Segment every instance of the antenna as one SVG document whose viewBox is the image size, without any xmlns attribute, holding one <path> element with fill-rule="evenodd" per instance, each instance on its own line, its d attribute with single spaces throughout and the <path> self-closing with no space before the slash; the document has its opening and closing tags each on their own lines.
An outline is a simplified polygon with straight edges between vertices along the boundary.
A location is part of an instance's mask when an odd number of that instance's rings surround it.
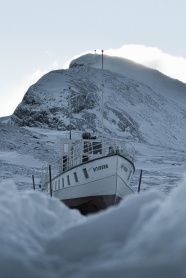
<svg viewBox="0 0 186 278">
<path fill-rule="evenodd" d="M 102 50 L 102 71 L 103 69 L 103 56 L 104 50 Z"/>
<path fill-rule="evenodd" d="M 71 141 L 71 87 L 69 87 L 69 93 L 70 91 L 69 96 L 69 138 Z"/>
</svg>

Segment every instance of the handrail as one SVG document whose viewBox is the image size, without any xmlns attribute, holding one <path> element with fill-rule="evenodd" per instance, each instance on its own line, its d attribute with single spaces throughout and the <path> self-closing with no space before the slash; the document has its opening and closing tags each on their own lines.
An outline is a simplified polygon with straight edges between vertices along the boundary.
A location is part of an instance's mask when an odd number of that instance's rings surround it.
<svg viewBox="0 0 186 278">
<path fill-rule="evenodd" d="M 120 140 L 116 139 L 102 139 L 90 139 L 70 140 L 66 139 L 61 140 L 62 147 L 66 144 L 68 143 L 68 151 L 66 151 L 62 148 L 61 152 L 61 157 L 55 162 L 51 165 L 52 173 L 52 177 L 57 176 L 65 171 L 70 169 L 84 162 L 90 161 L 94 159 L 99 158 L 116 153 L 117 153 L 125 157 L 133 163 L 134 159 L 134 148 Z M 43 176 L 41 180 L 43 186 L 48 180 L 49 175 L 48 170 L 48 166 L 44 171 Z"/>
</svg>

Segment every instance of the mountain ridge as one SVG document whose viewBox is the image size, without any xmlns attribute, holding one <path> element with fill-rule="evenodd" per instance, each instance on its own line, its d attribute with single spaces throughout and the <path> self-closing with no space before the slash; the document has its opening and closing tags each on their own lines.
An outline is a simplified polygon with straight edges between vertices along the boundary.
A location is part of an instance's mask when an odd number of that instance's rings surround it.
<svg viewBox="0 0 186 278">
<path fill-rule="evenodd" d="M 166 75 L 155 69 L 152 69 L 125 58 L 109 56 L 104 54 L 103 59 L 103 65 L 104 69 L 107 69 L 116 73 L 121 74 L 150 86 L 151 88 L 156 87 L 156 82 L 161 80 L 161 86 L 167 91 L 169 91 L 169 97 L 171 96 L 174 101 L 179 103 L 182 107 L 182 104 L 186 109 L 186 84 L 178 79 L 174 79 Z M 96 68 L 101 69 L 102 65 L 102 56 L 97 54 L 86 54 L 74 60 L 70 63 L 69 67 L 73 67 L 79 65 L 84 65 Z M 181 94 L 185 101 L 179 101 L 179 99 L 175 97 L 175 91 L 177 91 Z"/>
<path fill-rule="evenodd" d="M 101 84 L 104 83 L 104 134 L 109 134 L 113 136 L 120 136 L 126 139 L 164 146 L 170 145 L 170 147 L 179 148 L 185 147 L 186 113 L 185 105 L 186 91 L 186 84 L 171 79 L 155 71 L 128 61 L 133 71 L 133 78 L 129 76 L 132 72 L 125 67 L 126 60 L 104 56 L 104 70 L 101 69 L 101 55 L 96 55 L 87 54 L 71 62 L 69 69 L 52 71 L 43 76 L 37 83 L 31 86 L 25 95 L 22 101 L 17 108 L 11 118 L 11 123 L 23 126 L 38 127 L 42 127 L 63 130 L 69 130 L 69 96 L 71 96 L 71 107 L 72 111 L 71 128 L 75 130 L 88 131 L 95 133 L 101 133 Z M 143 77 L 143 81 L 147 79 L 146 85 L 141 79 L 142 74 L 139 73 L 138 81 L 136 76 L 139 68 L 143 68 L 147 74 Z M 168 80 L 171 91 L 165 89 Z M 119 60 L 118 72 L 114 71 L 118 63 Z M 179 87 L 179 91 L 174 91 L 174 87 Z M 172 82 L 177 85 L 171 87 Z M 128 70 L 128 75 L 123 75 Z M 149 84 L 154 79 L 151 86 Z M 165 84 L 161 81 L 165 79 Z M 151 79 L 147 78 L 151 75 Z"/>
<path fill-rule="evenodd" d="M 125 63 L 125 74 L 117 73 L 112 69 L 113 62 L 108 61 L 106 56 L 104 63 L 105 69 L 101 71 L 101 55 L 97 62 L 100 68 L 92 67 L 90 61 L 88 67 L 80 58 L 74 67 L 64 70 L 52 71 L 45 75 L 36 83 L 29 88 L 22 101 L 10 118 L 0 118 L 0 159 L 1 165 L 0 180 L 13 179 L 20 190 L 32 187 L 32 175 L 34 175 L 36 184 L 39 184 L 43 164 L 47 165 L 52 163 L 59 157 L 59 151 L 56 147 L 60 138 L 67 138 L 69 134 L 69 97 L 71 93 L 72 115 L 72 137 L 81 136 L 81 131 L 89 131 L 98 135 L 102 132 L 101 113 L 101 84 L 104 83 L 104 117 L 103 121 L 104 129 L 104 136 L 111 137 L 119 137 L 132 144 L 136 151 L 135 165 L 136 170 L 132 183 L 133 188 L 137 188 L 139 177 L 139 169 L 143 169 L 143 180 L 142 190 L 154 187 L 165 192 L 176 186 L 177 182 L 181 180 L 185 167 L 186 158 L 185 149 L 186 125 L 186 110 L 180 100 L 184 103 L 184 99 L 181 95 L 185 93 L 185 85 L 179 82 L 177 83 L 180 89 L 178 92 L 172 89 L 171 94 L 175 93 L 180 99 L 172 98 L 169 90 L 165 92 L 162 83 L 165 77 L 160 73 L 160 79 L 155 74 L 156 80 L 151 86 L 135 79 L 130 77 Z M 92 65 L 96 62 L 93 58 Z M 138 74 L 138 66 L 135 70 Z M 106 67 L 107 62 L 111 65 Z M 118 62 L 115 61 L 115 68 Z"/>
</svg>

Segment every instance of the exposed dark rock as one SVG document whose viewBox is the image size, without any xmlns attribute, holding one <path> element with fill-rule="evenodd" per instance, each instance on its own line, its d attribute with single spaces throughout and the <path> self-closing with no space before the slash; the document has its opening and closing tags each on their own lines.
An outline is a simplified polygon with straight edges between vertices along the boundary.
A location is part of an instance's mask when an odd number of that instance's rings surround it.
<svg viewBox="0 0 186 278">
<path fill-rule="evenodd" d="M 122 62 L 116 58 L 108 58 L 109 70 L 112 62 L 120 66 L 114 68 L 115 72 L 99 68 L 101 59 L 99 55 L 85 55 L 70 63 L 70 68 L 66 70 L 59 70 L 50 72 L 42 77 L 38 82 L 30 87 L 26 93 L 22 101 L 16 109 L 11 118 L 11 123 L 21 126 L 38 127 L 55 129 L 64 131 L 69 129 L 97 133 L 102 133 L 102 112 L 103 114 L 103 132 L 106 134 L 119 135 L 125 138 L 131 138 L 142 142 L 147 141 L 157 143 L 162 140 L 158 136 L 158 134 L 165 133 L 163 145 L 167 145 L 167 141 L 166 137 L 169 136 L 169 142 L 175 144 L 176 139 L 175 135 L 184 129 L 186 114 L 185 110 L 180 103 L 174 102 L 174 93 L 172 90 L 168 102 L 169 91 L 166 91 L 168 85 L 169 90 L 175 89 L 175 93 L 179 93 L 182 99 L 185 94 L 185 85 L 166 77 L 161 74 L 154 71 L 127 61 Z M 134 72 L 135 78 L 126 76 L 122 73 L 127 71 L 126 67 L 129 67 L 129 72 Z M 156 85 L 156 78 L 160 79 L 160 84 Z M 141 73 L 150 78 L 141 77 Z M 123 71 L 121 71 L 121 62 L 123 66 Z M 103 108 L 102 105 L 102 96 L 103 94 Z M 102 84 L 104 84 L 102 95 Z M 91 66 L 95 63 L 95 67 Z"/>
</svg>

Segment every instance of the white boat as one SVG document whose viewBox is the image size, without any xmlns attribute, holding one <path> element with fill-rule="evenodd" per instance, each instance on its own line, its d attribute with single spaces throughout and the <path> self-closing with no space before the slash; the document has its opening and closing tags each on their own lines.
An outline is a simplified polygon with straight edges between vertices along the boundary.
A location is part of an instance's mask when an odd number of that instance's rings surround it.
<svg viewBox="0 0 186 278">
<path fill-rule="evenodd" d="M 83 214 L 87 214 L 99 211 L 117 203 L 122 199 L 134 192 L 130 186 L 132 176 L 135 170 L 134 163 L 134 149 L 126 145 L 123 141 L 116 139 L 107 139 L 103 138 L 103 92 L 104 88 L 103 79 L 103 70 L 102 72 L 101 98 L 102 102 L 102 134 L 101 138 L 91 137 L 90 133 L 84 133 L 81 139 L 71 139 L 71 87 L 69 87 L 69 139 L 62 139 L 60 144 L 62 152 L 60 160 L 53 166 L 46 170 L 43 178 L 41 184 L 42 191 L 46 194 L 54 196 L 62 201 L 71 208 L 76 208 Z M 102 71 L 103 69 L 103 49 L 102 51 Z"/>
<path fill-rule="evenodd" d="M 78 209 L 83 214 L 87 214 L 99 211 L 117 203 L 122 199 L 134 192 L 130 186 L 132 176 L 135 170 L 134 163 L 134 150 L 126 145 L 123 141 L 116 139 L 108 139 L 91 137 L 89 133 L 84 133 L 81 139 L 62 139 L 60 143 L 62 152 L 60 160 L 55 165 L 50 167 L 56 172 L 52 176 L 47 169 L 42 180 L 41 189 L 45 194 L 54 196 L 64 202 L 68 207 Z"/>
</svg>

